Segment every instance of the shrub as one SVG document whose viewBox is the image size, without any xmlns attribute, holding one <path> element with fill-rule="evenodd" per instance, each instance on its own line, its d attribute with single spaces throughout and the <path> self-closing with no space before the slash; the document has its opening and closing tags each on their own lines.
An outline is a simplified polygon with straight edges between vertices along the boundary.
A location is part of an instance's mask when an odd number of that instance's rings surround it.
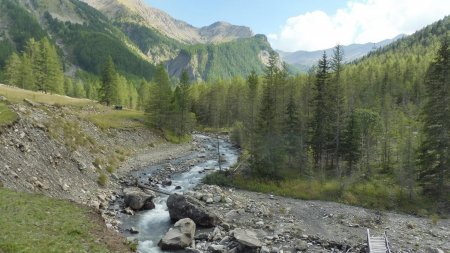
<svg viewBox="0 0 450 253">
<path fill-rule="evenodd" d="M 108 176 L 104 173 L 103 172 L 101 173 L 100 174 L 97 181 L 99 185 L 105 187 L 108 183 Z"/>
</svg>

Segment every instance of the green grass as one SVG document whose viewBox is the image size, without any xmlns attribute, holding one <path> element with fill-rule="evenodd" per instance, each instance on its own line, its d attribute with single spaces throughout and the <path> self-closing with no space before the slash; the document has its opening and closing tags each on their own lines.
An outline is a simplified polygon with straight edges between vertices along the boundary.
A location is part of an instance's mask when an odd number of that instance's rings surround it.
<svg viewBox="0 0 450 253">
<path fill-rule="evenodd" d="M 10 109 L 6 106 L 6 104 L 0 102 L 0 127 L 9 125 L 13 123 L 17 120 L 17 115 Z"/>
<path fill-rule="evenodd" d="M 97 232 L 102 230 L 99 219 L 93 223 L 93 215 L 91 211 L 71 202 L 53 199 L 40 195 L 14 192 L 6 189 L 0 189 L 0 252 L 5 253 L 28 252 L 33 253 L 46 252 L 110 252 L 107 246 L 98 240 L 100 236 Z"/>
<path fill-rule="evenodd" d="M 5 96 L 10 102 L 17 103 L 22 103 L 24 99 L 28 99 L 32 101 L 45 104 L 56 105 L 71 105 L 76 106 L 93 105 L 97 102 L 87 99 L 82 99 L 59 95 L 53 94 L 47 94 L 40 92 L 36 92 L 22 89 L 15 87 L 3 85 L 0 84 L 0 95 Z"/>
<path fill-rule="evenodd" d="M 331 201 L 374 209 L 381 210 L 394 210 L 408 213 L 419 214 L 425 210 L 429 213 L 434 213 L 433 204 L 421 195 L 419 189 L 414 190 L 413 198 L 409 199 L 407 191 L 386 179 L 375 179 L 368 181 L 361 180 L 356 182 L 349 182 L 334 180 L 329 180 L 323 181 L 292 177 L 279 181 L 247 177 L 239 174 L 233 175 L 227 172 L 216 172 L 206 176 L 203 182 L 207 184 L 213 184 L 231 187 L 235 187 L 246 190 L 271 194 L 305 200 L 320 200 Z"/>
<path fill-rule="evenodd" d="M 164 136 L 166 139 L 168 141 L 172 143 L 177 144 L 186 143 L 192 140 L 192 136 L 189 134 L 181 136 L 176 135 L 176 134 L 169 130 L 165 129 L 164 132 Z"/>
<path fill-rule="evenodd" d="M 145 120 L 145 116 L 144 112 L 132 110 L 112 110 L 104 113 L 98 114 L 93 114 L 86 116 L 86 119 L 90 121 L 98 127 L 104 130 L 111 129 L 133 129 L 145 127 L 144 120 Z"/>
</svg>

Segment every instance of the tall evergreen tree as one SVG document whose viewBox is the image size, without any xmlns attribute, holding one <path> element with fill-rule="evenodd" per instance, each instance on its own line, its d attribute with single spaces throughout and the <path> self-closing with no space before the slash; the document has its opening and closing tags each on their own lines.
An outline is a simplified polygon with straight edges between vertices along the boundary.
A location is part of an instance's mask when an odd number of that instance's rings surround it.
<svg viewBox="0 0 450 253">
<path fill-rule="evenodd" d="M 170 120 L 172 91 L 170 86 L 169 77 L 164 65 L 160 63 L 157 67 L 154 79 L 154 85 L 152 85 L 151 93 L 148 106 L 147 105 L 146 111 L 149 117 L 149 122 L 155 127 L 161 129 L 165 128 L 168 124 L 169 118 Z"/>
<path fill-rule="evenodd" d="M 303 149 L 302 137 L 299 133 L 299 128 L 300 124 L 298 114 L 298 109 L 294 99 L 293 89 L 290 94 L 286 108 L 286 115 L 283 129 L 285 150 L 287 154 L 288 158 L 288 164 L 290 168 L 294 168 L 294 160 L 298 155 L 302 153 Z"/>
<path fill-rule="evenodd" d="M 24 88 L 21 84 L 21 76 L 20 69 L 21 71 L 22 62 L 19 56 L 15 53 L 13 53 L 8 59 L 6 62 L 5 69 L 5 75 L 7 84 Z"/>
<path fill-rule="evenodd" d="M 102 72 L 101 85 L 99 92 L 100 102 L 104 103 L 108 106 L 114 103 L 118 102 L 118 98 L 117 94 L 118 84 L 117 74 L 115 68 L 112 58 L 112 57 L 109 56 L 104 67 Z"/>
<path fill-rule="evenodd" d="M 450 176 L 450 45 L 448 34 L 442 41 L 434 61 L 429 68 L 425 79 L 427 100 L 423 109 L 423 120 L 424 124 L 423 131 L 424 139 L 421 144 L 420 161 L 419 182 L 427 195 L 434 197 L 447 198 L 443 200 L 449 201 Z"/>
<path fill-rule="evenodd" d="M 341 85 L 341 76 L 343 71 L 343 67 L 344 53 L 341 45 L 338 44 L 333 51 L 333 56 L 331 60 L 331 68 L 333 72 L 333 76 L 332 81 L 333 87 L 331 95 L 333 96 L 334 106 L 330 108 L 334 109 L 335 121 L 333 125 L 335 134 L 334 139 L 334 151 L 335 159 L 336 173 L 338 177 L 342 175 L 340 165 L 341 134 L 343 126 L 342 122 L 343 116 L 343 106 L 344 102 L 343 93 Z"/>
<path fill-rule="evenodd" d="M 258 121 L 255 130 L 255 146 L 253 167 L 259 175 L 269 177 L 275 178 L 279 177 L 279 170 L 282 158 L 281 139 L 278 119 L 277 114 L 276 91 L 277 77 L 280 70 L 277 66 L 278 61 L 275 53 L 272 53 L 269 60 L 269 64 L 266 70 L 265 77 L 265 82 Z"/>
<path fill-rule="evenodd" d="M 330 79 L 329 68 L 329 62 L 326 53 L 324 52 L 321 59 L 319 60 L 318 67 L 316 74 L 315 91 L 315 95 L 312 101 L 314 111 L 313 118 L 311 123 L 312 127 L 312 133 L 311 144 L 314 155 L 315 165 L 322 175 L 324 171 L 323 156 L 326 154 L 328 142 L 328 136 L 329 132 L 328 129 L 331 123 L 329 115 L 330 111 L 330 103 L 328 95 L 328 87 Z"/>
</svg>

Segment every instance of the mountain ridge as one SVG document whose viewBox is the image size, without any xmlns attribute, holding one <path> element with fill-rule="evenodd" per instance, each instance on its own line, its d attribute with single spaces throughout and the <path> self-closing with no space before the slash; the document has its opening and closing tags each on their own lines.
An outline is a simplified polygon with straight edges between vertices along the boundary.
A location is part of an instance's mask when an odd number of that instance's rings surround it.
<svg viewBox="0 0 450 253">
<path fill-rule="evenodd" d="M 318 62 L 324 51 L 330 57 L 333 53 L 333 48 L 326 49 L 318 50 L 311 51 L 301 50 L 293 52 L 287 52 L 279 50 L 276 50 L 279 54 L 283 61 L 284 61 L 292 66 L 297 70 L 301 72 L 306 72 Z M 342 46 L 344 53 L 344 62 L 350 62 L 359 58 L 363 57 L 373 51 L 390 44 L 406 36 L 407 35 L 401 34 L 391 39 L 386 39 L 379 42 L 373 43 L 372 42 L 360 44 L 354 44 L 346 45 Z"/>
<path fill-rule="evenodd" d="M 103 13 L 109 18 L 117 22 L 128 22 L 140 24 L 157 30 L 168 37 L 187 44 L 199 44 L 227 42 L 241 38 L 248 38 L 254 35 L 249 27 L 233 25 L 222 21 L 216 22 L 210 25 L 199 28 L 193 26 L 185 22 L 172 17 L 164 11 L 151 7 L 141 0 L 81 0 Z"/>
</svg>

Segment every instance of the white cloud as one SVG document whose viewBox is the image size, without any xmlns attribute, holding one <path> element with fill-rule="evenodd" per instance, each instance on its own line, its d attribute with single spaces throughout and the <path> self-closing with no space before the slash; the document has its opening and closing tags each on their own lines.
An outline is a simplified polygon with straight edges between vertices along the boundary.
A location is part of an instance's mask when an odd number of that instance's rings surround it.
<svg viewBox="0 0 450 253">
<path fill-rule="evenodd" d="M 319 10 L 310 12 L 294 17 L 289 18 L 278 33 L 269 35 L 269 40 L 274 48 L 280 49 L 285 51 L 308 50 L 318 50 L 332 47 L 338 43 L 343 44 L 375 42 L 394 37 L 400 34 L 410 34 L 429 24 L 450 14 L 450 0 L 367 0 L 363 1 L 353 0 L 349 0 L 346 8 L 338 9 L 333 15 L 329 15 L 324 12 Z"/>
</svg>

